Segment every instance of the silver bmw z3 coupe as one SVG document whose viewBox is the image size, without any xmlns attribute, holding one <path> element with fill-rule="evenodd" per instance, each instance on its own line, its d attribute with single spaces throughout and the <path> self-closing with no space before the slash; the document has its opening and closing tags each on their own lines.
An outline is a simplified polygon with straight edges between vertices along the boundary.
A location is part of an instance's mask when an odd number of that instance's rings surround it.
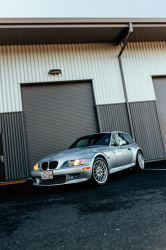
<svg viewBox="0 0 166 250">
<path fill-rule="evenodd" d="M 80 138 L 75 141 L 67 150 L 57 153 L 52 154 L 45 157 L 40 160 L 35 164 L 31 173 L 33 185 L 40 186 L 49 186 L 69 184 L 82 182 L 90 180 L 99 185 L 105 185 L 108 179 L 109 174 L 113 173 L 129 168 L 134 168 L 136 170 L 140 171 L 144 169 L 144 163 L 143 152 L 142 150 L 127 133 L 122 132 L 118 131 L 112 132 L 106 132 L 89 135 Z"/>
</svg>

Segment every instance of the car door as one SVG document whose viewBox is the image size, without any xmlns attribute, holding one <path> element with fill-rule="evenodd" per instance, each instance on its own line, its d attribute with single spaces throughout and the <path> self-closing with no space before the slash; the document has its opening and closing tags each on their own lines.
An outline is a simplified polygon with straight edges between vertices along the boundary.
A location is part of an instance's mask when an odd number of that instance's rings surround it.
<svg viewBox="0 0 166 250">
<path fill-rule="evenodd" d="M 114 133 L 112 137 L 111 145 L 114 146 L 114 150 L 116 157 L 116 167 L 118 167 L 130 164 L 131 162 L 132 164 L 132 153 L 131 142 L 130 144 L 128 139 L 127 141 L 127 136 L 124 136 L 125 133 Z M 126 144 L 121 146 L 121 148 L 119 148 L 119 141 L 121 140 L 125 140 L 126 142 Z"/>
</svg>

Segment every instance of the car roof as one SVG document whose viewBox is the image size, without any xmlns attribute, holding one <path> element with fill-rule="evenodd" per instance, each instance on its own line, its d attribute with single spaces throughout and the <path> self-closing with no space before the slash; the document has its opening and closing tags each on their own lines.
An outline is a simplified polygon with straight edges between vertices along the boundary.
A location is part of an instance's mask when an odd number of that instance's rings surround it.
<svg viewBox="0 0 166 250">
<path fill-rule="evenodd" d="M 117 133 L 123 133 L 128 134 L 126 132 L 120 131 L 108 131 L 104 132 L 100 132 L 86 135 L 84 136 L 88 136 L 97 134 L 101 134 L 110 133 L 110 134 Z M 82 137 L 84 137 L 83 135 Z"/>
</svg>

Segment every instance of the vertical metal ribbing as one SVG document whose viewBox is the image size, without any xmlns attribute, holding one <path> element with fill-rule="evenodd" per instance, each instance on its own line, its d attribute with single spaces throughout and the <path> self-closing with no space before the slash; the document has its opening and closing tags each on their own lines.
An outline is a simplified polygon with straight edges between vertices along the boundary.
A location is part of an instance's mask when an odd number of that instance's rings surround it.
<svg viewBox="0 0 166 250">
<path fill-rule="evenodd" d="M 29 177 L 28 170 L 27 158 L 26 154 L 25 141 L 23 125 L 22 116 L 22 112 L 18 112 L 14 113 L 6 113 L 0 114 L 0 131 L 2 132 L 3 146 L 4 163 L 5 173 L 5 180 L 11 180 Z"/>
<path fill-rule="evenodd" d="M 117 130 L 126 132 L 129 134 L 131 134 L 130 126 L 128 118 L 127 113 L 126 103 L 122 103 L 120 104 L 115 104 L 101 105 L 97 105 L 97 108 L 98 116 L 100 120 L 100 129 L 102 132 L 105 131 L 112 131 Z"/>
<path fill-rule="evenodd" d="M 98 105 L 96 106 L 98 121 L 99 125 L 99 129 L 101 133 L 103 130 L 102 122 L 100 109 L 99 109 Z"/>
<path fill-rule="evenodd" d="M 1 119 L 2 117 L 1 121 L 2 127 L 3 136 L 2 139 L 3 137 L 3 142 L 4 156 L 4 160 L 5 174 L 5 178 L 7 181 L 10 175 L 10 170 L 8 166 L 9 166 L 8 157 L 7 158 L 8 153 L 8 149 L 7 144 L 8 144 L 7 137 L 6 133 L 4 133 L 5 129 L 5 126 L 6 128 L 7 130 L 7 127 L 5 125 L 5 123 L 4 114 L 1 114 Z"/>
<path fill-rule="evenodd" d="M 18 137 L 19 151 L 21 152 L 20 163 L 20 174 L 23 176 L 27 176 L 26 169 L 24 166 L 28 166 L 28 163 L 27 165 L 25 161 L 24 157 L 25 158 L 24 154 L 25 148 L 24 143 L 23 143 L 25 139 L 23 138 L 22 127 L 23 126 L 21 122 L 22 115 L 22 111 L 21 113 L 18 113 L 17 116 L 17 122 L 19 129 L 20 127 L 20 132 L 18 133 Z"/>
<path fill-rule="evenodd" d="M 22 145 L 21 146 L 21 141 L 20 134 L 22 129 L 19 122 L 21 113 L 16 113 L 15 117 L 14 115 L 15 120 L 14 118 L 15 122 L 15 132 L 17 135 L 17 141 L 16 139 L 17 144 L 17 148 L 18 160 L 20 157 L 20 160 L 18 162 L 18 175 L 21 179 L 21 176 L 25 176 L 25 175 L 22 169 L 26 166 L 23 162 L 22 159 L 23 155 L 22 152 L 24 149 Z"/>
<path fill-rule="evenodd" d="M 164 144 L 163 135 L 162 137 L 161 129 L 160 125 L 159 118 L 156 105 L 156 101 L 154 101 L 155 110 L 157 119 L 157 123 L 160 129 L 160 134 L 162 142 L 162 145 L 164 149 L 165 153 L 166 156 L 166 150 Z"/>
<path fill-rule="evenodd" d="M 26 173 L 24 174 L 29 175 L 28 168 L 28 163 L 27 148 L 25 134 L 25 130 L 23 116 L 23 112 L 21 112 L 21 117 L 20 122 L 22 129 L 23 141 L 24 153 L 24 157 L 25 165 L 27 166 L 26 171 Z"/>
<path fill-rule="evenodd" d="M 6 164 L 7 166 L 6 159 L 6 148 L 4 136 L 3 129 L 3 117 L 1 113 L 0 116 L 1 128 L 2 136 L 3 150 L 4 162 L 5 176 L 5 181 L 7 178 L 7 169 Z"/>
<path fill-rule="evenodd" d="M 19 174 L 18 168 L 19 166 L 18 158 L 17 143 L 15 129 L 16 129 L 15 124 L 14 122 L 15 118 L 14 114 L 12 113 L 10 117 L 11 126 L 10 126 L 12 130 L 11 129 L 12 135 L 12 144 L 13 150 L 12 150 L 14 158 L 14 179 L 16 179 Z"/>
<path fill-rule="evenodd" d="M 163 141 L 162 140 L 160 128 L 158 122 L 158 118 L 156 112 L 156 110 L 155 101 L 150 101 L 146 102 L 140 102 L 130 103 L 131 116 L 132 118 L 133 124 L 135 131 L 135 137 L 136 141 L 143 150 L 144 154 L 144 159 L 149 160 L 165 157 L 165 153 Z"/>
</svg>

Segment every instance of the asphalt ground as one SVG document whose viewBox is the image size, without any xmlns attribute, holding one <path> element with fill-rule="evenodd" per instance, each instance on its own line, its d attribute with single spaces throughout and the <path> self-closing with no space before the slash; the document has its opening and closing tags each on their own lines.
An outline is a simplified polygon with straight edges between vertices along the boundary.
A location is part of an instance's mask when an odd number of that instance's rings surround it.
<svg viewBox="0 0 166 250">
<path fill-rule="evenodd" d="M 150 164 L 154 165 L 155 169 L 164 164 L 166 165 L 165 161 L 161 162 L 151 163 L 147 163 L 147 170 L 137 173 L 132 170 L 128 170 L 110 175 L 107 185 L 100 187 L 95 187 L 88 183 L 43 188 L 33 187 L 30 182 L 23 184 L 4 186 L 0 186 L 0 249 L 36 249 L 112 249 L 127 249 L 152 249 L 166 249 L 166 170 L 151 170 Z"/>
</svg>

